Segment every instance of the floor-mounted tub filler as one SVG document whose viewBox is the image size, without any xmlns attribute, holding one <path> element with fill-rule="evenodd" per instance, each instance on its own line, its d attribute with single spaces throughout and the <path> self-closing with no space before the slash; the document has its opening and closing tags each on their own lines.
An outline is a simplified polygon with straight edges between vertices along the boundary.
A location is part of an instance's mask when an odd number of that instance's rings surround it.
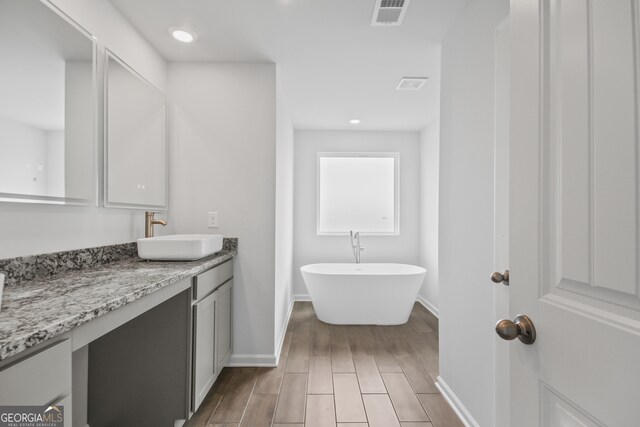
<svg viewBox="0 0 640 427">
<path fill-rule="evenodd" d="M 333 324 L 358 325 L 399 325 L 407 322 L 427 270 L 418 266 L 389 263 L 323 263 L 306 265 L 300 269 L 309 292 L 316 314 L 321 321 Z"/>
</svg>

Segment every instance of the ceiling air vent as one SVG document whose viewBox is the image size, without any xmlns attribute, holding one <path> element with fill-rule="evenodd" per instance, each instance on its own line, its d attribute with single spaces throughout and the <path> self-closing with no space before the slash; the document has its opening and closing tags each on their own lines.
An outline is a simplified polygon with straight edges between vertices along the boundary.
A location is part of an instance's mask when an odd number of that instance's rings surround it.
<svg viewBox="0 0 640 427">
<path fill-rule="evenodd" d="M 420 90 L 424 85 L 428 79 L 427 77 L 403 77 L 396 88 L 396 90 Z"/>
<path fill-rule="evenodd" d="M 371 26 L 397 26 L 401 24 L 409 4 L 411 0 L 376 0 L 376 4 L 374 10 L 371 22 Z"/>
</svg>

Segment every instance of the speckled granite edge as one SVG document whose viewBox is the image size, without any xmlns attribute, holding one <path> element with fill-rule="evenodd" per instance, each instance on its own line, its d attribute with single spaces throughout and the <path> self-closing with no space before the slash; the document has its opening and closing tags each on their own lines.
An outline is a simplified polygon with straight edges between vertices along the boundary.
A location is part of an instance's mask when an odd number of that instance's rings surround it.
<svg viewBox="0 0 640 427">
<path fill-rule="evenodd" d="M 226 236 L 223 240 L 223 245 L 222 249 L 226 251 L 230 251 L 237 252 L 238 244 L 238 238 L 226 238 Z"/>
<path fill-rule="evenodd" d="M 69 271 L 90 268 L 131 258 L 137 257 L 137 246 L 135 242 L 82 249 L 45 254 L 4 259 L 0 259 L 0 272 L 5 273 L 5 285 L 10 286 L 37 279 L 44 278 Z"/>
<path fill-rule="evenodd" d="M 81 270 L 132 258 L 137 258 L 137 242 L 128 243 L 82 249 L 45 254 L 4 259 L 0 259 L 0 272 L 5 274 L 5 285 L 10 286 L 63 273 L 68 271 Z M 238 238 L 224 238 L 222 250 L 237 252 Z"/>
<path fill-rule="evenodd" d="M 91 269 L 73 271 L 50 278 L 30 282 L 22 286 L 17 286 L 6 288 L 0 313 L 0 361 L 4 360 L 32 347 L 69 331 L 81 325 L 188 277 L 196 275 L 217 265 L 233 258 L 238 252 L 224 250 L 214 255 L 197 261 L 183 262 L 143 261 L 138 258 L 134 258 Z"/>
</svg>

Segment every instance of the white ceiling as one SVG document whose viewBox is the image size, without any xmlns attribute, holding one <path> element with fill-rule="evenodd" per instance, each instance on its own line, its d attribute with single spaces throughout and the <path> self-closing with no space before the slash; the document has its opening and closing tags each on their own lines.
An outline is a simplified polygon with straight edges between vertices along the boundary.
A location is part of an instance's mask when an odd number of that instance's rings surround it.
<svg viewBox="0 0 640 427">
<path fill-rule="evenodd" d="M 285 97 L 296 129 L 343 129 L 420 130 L 436 117 L 439 105 L 438 97 L 440 57 L 439 42 L 469 0 L 412 0 L 401 27 L 370 27 L 375 0 L 130 0 L 110 0 L 114 5 L 168 61 L 277 62 Z M 400 77 L 428 76 L 430 80 L 420 92 L 394 90 Z M 186 45 L 173 40 L 168 33 L 169 26 L 186 26 L 198 34 L 197 43 Z M 347 123 L 353 117 L 363 121 L 358 127 Z"/>
</svg>

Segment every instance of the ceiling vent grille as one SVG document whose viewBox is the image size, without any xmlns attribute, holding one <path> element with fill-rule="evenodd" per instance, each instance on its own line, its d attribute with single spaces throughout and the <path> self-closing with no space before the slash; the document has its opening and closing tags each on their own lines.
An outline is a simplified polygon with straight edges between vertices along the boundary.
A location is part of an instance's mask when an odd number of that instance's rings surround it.
<svg viewBox="0 0 640 427">
<path fill-rule="evenodd" d="M 400 81 L 397 87 L 396 86 L 396 90 L 412 90 L 416 91 L 421 89 L 427 81 L 429 79 L 426 77 L 403 77 Z"/>
<path fill-rule="evenodd" d="M 371 22 L 371 26 L 396 26 L 401 25 L 408 7 L 410 0 L 376 0 L 376 4 L 374 10 Z"/>
</svg>

